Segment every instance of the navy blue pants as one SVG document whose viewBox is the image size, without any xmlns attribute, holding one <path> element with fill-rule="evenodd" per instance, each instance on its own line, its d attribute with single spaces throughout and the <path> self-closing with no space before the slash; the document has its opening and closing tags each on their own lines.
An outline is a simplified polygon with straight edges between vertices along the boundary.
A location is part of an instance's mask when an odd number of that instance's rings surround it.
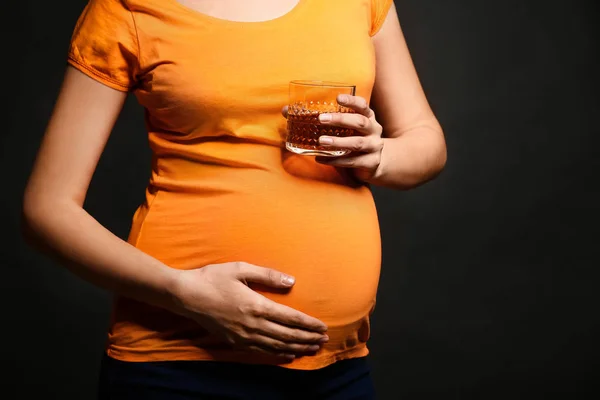
<svg viewBox="0 0 600 400">
<path fill-rule="evenodd" d="M 370 370 L 366 357 L 340 361 L 324 368 L 316 370 L 297 370 L 267 365 L 255 365 L 209 361 L 124 362 L 105 356 L 101 369 L 99 388 L 99 400 L 187 400 L 205 399 L 226 400 L 369 400 L 375 400 L 374 388 L 370 375 Z"/>
</svg>

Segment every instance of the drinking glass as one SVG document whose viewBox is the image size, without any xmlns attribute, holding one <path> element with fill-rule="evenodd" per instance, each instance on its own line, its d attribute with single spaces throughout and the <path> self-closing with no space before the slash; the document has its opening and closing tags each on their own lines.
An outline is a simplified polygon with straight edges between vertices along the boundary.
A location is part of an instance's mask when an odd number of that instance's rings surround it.
<svg viewBox="0 0 600 400">
<path fill-rule="evenodd" d="M 347 154 L 351 151 L 328 146 L 319 145 L 319 137 L 323 135 L 338 137 L 344 137 L 356 135 L 354 129 L 322 125 L 319 121 L 319 115 L 325 113 L 355 113 L 352 109 L 340 105 L 337 101 L 337 96 L 341 94 L 355 95 L 356 87 L 350 84 L 321 81 L 296 80 L 289 83 L 289 103 L 287 119 L 288 135 L 287 133 L 286 147 L 289 151 L 303 155 L 313 155 L 335 157 Z"/>
</svg>

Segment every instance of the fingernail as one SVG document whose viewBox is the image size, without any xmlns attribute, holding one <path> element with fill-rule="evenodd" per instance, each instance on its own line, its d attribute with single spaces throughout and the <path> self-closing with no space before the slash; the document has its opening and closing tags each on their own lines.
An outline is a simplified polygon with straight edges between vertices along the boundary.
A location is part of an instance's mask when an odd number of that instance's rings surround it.
<svg viewBox="0 0 600 400">
<path fill-rule="evenodd" d="M 332 120 L 332 118 L 331 114 L 320 114 L 319 116 L 319 120 L 322 122 L 328 122 Z"/>
<path fill-rule="evenodd" d="M 295 279 L 293 277 L 286 275 L 282 275 L 282 276 L 281 280 L 284 285 L 290 286 L 294 284 L 295 283 Z"/>
<path fill-rule="evenodd" d="M 337 100 L 338 100 L 339 103 L 345 103 L 349 102 L 349 96 L 347 95 L 342 95 L 344 94 L 340 95 L 339 95 Z"/>
<path fill-rule="evenodd" d="M 324 337 L 319 340 L 320 343 L 325 343 L 329 341 L 329 337 L 327 336 Z"/>
<path fill-rule="evenodd" d="M 310 351 L 318 351 L 320 348 L 320 346 L 316 345 L 312 345 L 307 349 Z"/>
<path fill-rule="evenodd" d="M 333 143 L 333 138 L 325 136 L 321 136 L 319 139 L 319 141 L 322 145 L 323 144 L 329 145 Z"/>
</svg>

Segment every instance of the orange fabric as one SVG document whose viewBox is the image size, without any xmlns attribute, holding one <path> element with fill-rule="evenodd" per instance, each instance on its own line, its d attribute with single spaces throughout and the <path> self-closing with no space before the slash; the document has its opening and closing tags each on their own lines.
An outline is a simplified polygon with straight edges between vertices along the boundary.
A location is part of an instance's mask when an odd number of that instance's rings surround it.
<svg viewBox="0 0 600 400">
<path fill-rule="evenodd" d="M 289 80 L 312 79 L 350 82 L 357 85 L 357 94 L 369 99 L 375 75 L 375 58 L 370 36 L 379 30 L 392 0 L 302 0 L 286 15 L 266 22 L 233 22 L 211 17 L 185 7 L 175 0 L 91 0 L 76 25 L 68 57 L 69 63 L 98 81 L 118 90 L 131 90 L 145 109 L 148 134 L 154 157 L 146 199 L 134 215 L 128 242 L 174 268 L 189 269 L 232 261 L 243 261 L 280 270 L 298 278 L 295 287 L 285 295 L 254 288 L 269 298 L 319 318 L 329 325 L 330 341 L 316 355 L 302 357 L 283 367 L 314 370 L 342 359 L 366 355 L 370 328 L 369 317 L 374 305 L 380 270 L 380 235 L 375 205 L 369 187 L 356 183 L 347 172 L 315 163 L 314 158 L 292 154 L 284 149 L 286 122 L 279 111 L 287 102 Z M 123 297 L 116 298 L 108 341 L 108 354 L 118 359 L 133 361 L 170 360 L 222 360 L 255 363 L 274 363 L 270 360 L 230 349 L 192 321 Z"/>
<path fill-rule="evenodd" d="M 379 31 L 383 24 L 390 8 L 393 3 L 393 0 L 371 0 L 371 23 L 370 36 L 373 36 Z"/>
</svg>

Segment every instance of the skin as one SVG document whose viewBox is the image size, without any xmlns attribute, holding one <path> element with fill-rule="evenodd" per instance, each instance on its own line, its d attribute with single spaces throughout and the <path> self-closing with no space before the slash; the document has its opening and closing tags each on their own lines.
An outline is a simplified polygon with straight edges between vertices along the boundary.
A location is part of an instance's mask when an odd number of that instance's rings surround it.
<svg viewBox="0 0 600 400">
<path fill-rule="evenodd" d="M 327 339 L 327 326 L 320 320 L 270 300 L 250 289 L 247 283 L 254 282 L 280 289 L 291 288 L 295 283 L 294 278 L 275 270 L 240 262 L 203 266 L 197 269 L 182 271 L 171 268 L 115 236 L 84 210 L 83 205 L 92 176 L 127 95 L 99 83 L 73 68 L 68 67 L 24 194 L 23 205 L 23 233 L 30 243 L 54 257 L 78 276 L 104 289 L 161 307 L 192 319 L 238 348 L 291 360 L 298 355 L 316 351 Z M 355 115 L 335 114 L 321 123 L 353 128 L 360 135 L 348 138 L 321 139 L 324 144 L 351 149 L 351 155 L 334 159 L 317 159 L 323 163 L 353 170 L 357 178 L 372 184 L 402 189 L 415 187 L 431 179 L 444 167 L 446 150 L 442 131 L 426 100 L 410 58 L 395 11 L 392 10 L 382 28 L 373 39 L 377 56 L 377 76 L 372 99 L 378 115 L 359 97 L 339 98 L 340 102 L 358 111 Z M 270 3 L 284 3 L 271 0 L 256 0 L 266 10 Z M 296 3 L 290 0 L 288 9 L 278 10 L 282 15 Z M 235 9 L 234 4 L 241 0 L 229 0 L 230 9 Z"/>
<path fill-rule="evenodd" d="M 364 98 L 357 96 L 340 95 L 337 100 L 340 104 L 353 109 L 356 114 L 346 113 L 324 114 L 320 116 L 320 124 L 351 128 L 359 135 L 345 138 L 321 136 L 319 144 L 351 150 L 350 154 L 340 157 L 316 157 L 318 162 L 337 167 L 350 168 L 358 179 L 371 184 L 402 190 L 414 188 L 436 177 L 445 166 L 447 155 L 443 131 L 428 102 L 411 59 L 394 6 L 393 5 L 382 27 L 373 39 L 376 52 L 376 79 L 372 96 L 372 103 L 377 111 L 377 115 Z M 282 110 L 283 115 L 287 116 L 287 105 Z"/>
</svg>

